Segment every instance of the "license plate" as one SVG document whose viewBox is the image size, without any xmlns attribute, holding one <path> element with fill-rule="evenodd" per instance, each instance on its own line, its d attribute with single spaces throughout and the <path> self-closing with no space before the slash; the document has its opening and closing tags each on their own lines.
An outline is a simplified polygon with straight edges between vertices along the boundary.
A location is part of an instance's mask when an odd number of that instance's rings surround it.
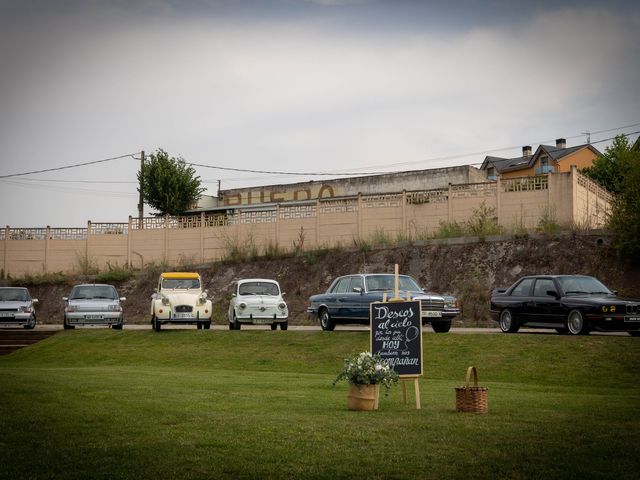
<svg viewBox="0 0 640 480">
<path fill-rule="evenodd" d="M 0 312 L 0 317 L 14 317 L 14 313 L 12 312 Z"/>
<path fill-rule="evenodd" d="M 193 318 L 193 317 L 191 313 L 175 313 L 175 314 L 174 318 L 179 319 L 188 319 Z"/>
<path fill-rule="evenodd" d="M 425 311 L 424 313 L 423 311 L 423 316 L 426 317 L 432 318 L 435 317 L 442 317 L 442 312 L 440 311 Z"/>
<path fill-rule="evenodd" d="M 271 324 L 272 322 L 272 320 L 270 319 L 255 319 L 254 318 L 253 323 L 258 324 Z"/>
<path fill-rule="evenodd" d="M 625 316 L 625 321 L 628 322 L 640 322 L 640 316 Z"/>
<path fill-rule="evenodd" d="M 85 319 L 90 320 L 103 320 L 104 318 L 104 316 L 102 315 L 85 315 Z"/>
</svg>

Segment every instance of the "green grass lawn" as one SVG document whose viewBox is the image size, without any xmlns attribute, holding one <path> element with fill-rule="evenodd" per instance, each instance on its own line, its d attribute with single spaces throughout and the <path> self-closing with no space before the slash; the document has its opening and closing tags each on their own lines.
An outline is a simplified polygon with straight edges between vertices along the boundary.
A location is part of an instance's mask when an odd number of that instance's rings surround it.
<svg viewBox="0 0 640 480">
<path fill-rule="evenodd" d="M 420 381 L 422 410 L 403 403 L 401 387 L 394 387 L 375 413 L 346 411 L 347 384 L 331 385 L 346 354 L 368 349 L 368 332 L 232 331 L 167 330 L 162 332 L 79 329 L 58 334 L 34 346 L 0 358 L 0 478 L 129 478 L 133 479 L 212 478 L 492 478 L 613 478 L 638 478 L 640 461 L 640 340 L 629 337 L 539 335 L 484 335 L 425 334 L 424 341 L 424 376 Z M 463 383 L 467 365 L 477 365 L 481 384 L 489 388 L 489 415 L 455 413 L 455 387 Z"/>
</svg>

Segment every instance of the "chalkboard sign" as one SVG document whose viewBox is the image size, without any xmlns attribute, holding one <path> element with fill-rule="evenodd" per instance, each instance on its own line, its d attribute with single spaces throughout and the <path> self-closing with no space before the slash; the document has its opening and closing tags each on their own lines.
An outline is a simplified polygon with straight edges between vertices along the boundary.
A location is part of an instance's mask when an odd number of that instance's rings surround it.
<svg viewBox="0 0 640 480">
<path fill-rule="evenodd" d="M 422 376 L 422 331 L 420 301 L 403 301 L 401 302 L 375 302 L 370 304 L 371 350 L 373 354 L 378 354 L 388 362 L 400 376 Z"/>
</svg>

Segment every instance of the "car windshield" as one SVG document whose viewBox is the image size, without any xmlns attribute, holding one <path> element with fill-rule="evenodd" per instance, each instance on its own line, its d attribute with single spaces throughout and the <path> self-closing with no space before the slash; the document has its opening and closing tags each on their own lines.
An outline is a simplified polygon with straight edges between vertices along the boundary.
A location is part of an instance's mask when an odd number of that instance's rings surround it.
<svg viewBox="0 0 640 480">
<path fill-rule="evenodd" d="M 110 286 L 97 286 L 90 285 L 86 286 L 77 286 L 73 288 L 69 298 L 70 300 L 97 299 L 106 299 L 113 300 L 118 299 L 116 289 Z"/>
<path fill-rule="evenodd" d="M 29 301 L 29 296 L 27 290 L 20 288 L 4 288 L 0 290 L 0 301 Z"/>
<path fill-rule="evenodd" d="M 240 295 L 268 295 L 275 296 L 279 295 L 279 291 L 278 287 L 275 283 L 269 282 L 249 282 L 240 284 L 238 291 Z"/>
<path fill-rule="evenodd" d="M 385 274 L 383 275 L 371 275 L 366 277 L 366 283 L 367 291 L 393 291 L 395 287 L 394 275 L 390 274 Z M 421 289 L 411 277 L 405 276 L 398 276 L 398 286 L 399 290 L 408 291 L 420 291 Z"/>
<path fill-rule="evenodd" d="M 166 278 L 162 280 L 162 289 L 200 289 L 200 280 L 196 278 L 194 279 L 180 279 Z"/>
<path fill-rule="evenodd" d="M 607 287 L 594 277 L 572 276 L 568 276 L 566 277 L 559 277 L 558 280 L 565 294 L 613 294 Z"/>
</svg>

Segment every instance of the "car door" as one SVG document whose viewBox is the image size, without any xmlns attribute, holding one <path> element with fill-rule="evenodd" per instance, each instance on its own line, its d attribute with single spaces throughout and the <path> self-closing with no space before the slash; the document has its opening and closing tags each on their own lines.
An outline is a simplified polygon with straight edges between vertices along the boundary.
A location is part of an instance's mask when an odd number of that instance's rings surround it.
<svg viewBox="0 0 640 480">
<path fill-rule="evenodd" d="M 368 321 L 369 315 L 369 302 L 364 290 L 364 281 L 362 276 L 358 275 L 352 277 L 350 286 L 351 318 Z"/>
<path fill-rule="evenodd" d="M 505 306 L 511 310 L 515 319 L 524 322 L 528 321 L 533 313 L 534 301 L 531 295 L 531 293 L 535 278 L 533 277 L 525 277 L 512 289 L 508 296 L 508 299 Z"/>
<path fill-rule="evenodd" d="M 348 295 L 347 295 L 351 281 L 351 276 L 339 278 L 327 298 L 327 305 L 330 315 L 336 318 L 349 318 L 349 314 L 348 310 L 349 306 L 348 301 Z"/>
<path fill-rule="evenodd" d="M 550 296 L 547 292 L 557 292 L 555 284 L 552 278 L 537 278 L 534 285 L 533 291 L 534 303 L 531 321 L 543 324 L 548 324 L 553 327 L 559 321 L 559 317 L 558 313 L 560 305 L 560 301 L 555 294 Z"/>
</svg>

